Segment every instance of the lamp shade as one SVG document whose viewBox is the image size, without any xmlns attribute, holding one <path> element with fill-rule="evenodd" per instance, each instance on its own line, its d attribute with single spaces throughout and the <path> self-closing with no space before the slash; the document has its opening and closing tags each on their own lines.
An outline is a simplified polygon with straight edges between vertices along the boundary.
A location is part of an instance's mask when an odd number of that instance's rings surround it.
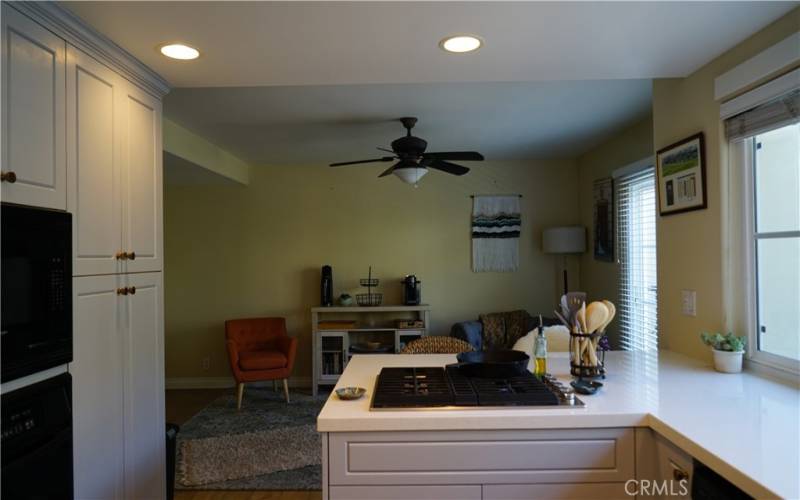
<svg viewBox="0 0 800 500">
<path fill-rule="evenodd" d="M 545 253 L 558 254 L 581 253 L 586 251 L 586 232 L 584 227 L 580 226 L 566 226 L 545 229 L 543 232 L 543 250 Z"/>
<path fill-rule="evenodd" d="M 404 167 L 396 168 L 392 173 L 406 183 L 416 185 L 419 180 L 426 174 L 428 173 L 428 169 L 424 167 L 417 166 L 413 166 L 409 167 Z"/>
</svg>

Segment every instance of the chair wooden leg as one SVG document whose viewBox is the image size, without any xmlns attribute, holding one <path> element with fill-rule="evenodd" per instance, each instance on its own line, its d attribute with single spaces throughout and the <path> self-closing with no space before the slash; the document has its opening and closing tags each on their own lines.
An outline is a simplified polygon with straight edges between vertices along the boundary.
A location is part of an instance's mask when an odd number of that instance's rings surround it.
<svg viewBox="0 0 800 500">
<path fill-rule="evenodd" d="M 290 401 L 288 383 L 288 379 L 283 379 L 283 384 L 286 402 L 289 403 Z"/>
<path fill-rule="evenodd" d="M 237 410 L 240 410 L 241 408 L 242 401 L 243 397 L 244 383 L 238 383 L 237 388 Z"/>
</svg>

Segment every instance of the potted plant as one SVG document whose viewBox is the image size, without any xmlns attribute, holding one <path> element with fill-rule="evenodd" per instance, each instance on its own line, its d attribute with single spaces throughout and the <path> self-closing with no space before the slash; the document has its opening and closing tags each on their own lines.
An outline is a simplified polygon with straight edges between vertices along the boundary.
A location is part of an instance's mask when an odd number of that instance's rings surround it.
<svg viewBox="0 0 800 500">
<path fill-rule="evenodd" d="M 715 369 L 720 372 L 729 373 L 737 373 L 741 372 L 742 368 L 743 355 L 745 351 L 746 341 L 745 337 L 736 336 L 731 333 L 724 335 L 717 332 L 711 333 L 703 332 L 701 335 L 701 340 L 712 349 Z"/>
</svg>

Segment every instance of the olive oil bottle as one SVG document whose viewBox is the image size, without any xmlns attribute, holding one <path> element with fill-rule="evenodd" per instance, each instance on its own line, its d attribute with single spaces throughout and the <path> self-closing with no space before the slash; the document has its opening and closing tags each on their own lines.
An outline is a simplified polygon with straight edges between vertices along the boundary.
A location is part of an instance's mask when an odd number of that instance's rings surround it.
<svg viewBox="0 0 800 500">
<path fill-rule="evenodd" d="M 538 334 L 535 340 L 534 347 L 534 376 L 543 377 L 547 372 L 547 341 L 545 336 L 541 318 L 540 315 L 539 320 Z"/>
</svg>

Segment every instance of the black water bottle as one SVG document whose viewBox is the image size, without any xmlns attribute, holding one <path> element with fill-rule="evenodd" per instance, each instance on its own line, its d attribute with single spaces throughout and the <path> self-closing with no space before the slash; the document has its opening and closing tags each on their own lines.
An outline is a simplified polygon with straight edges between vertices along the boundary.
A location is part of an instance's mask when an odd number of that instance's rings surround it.
<svg viewBox="0 0 800 500">
<path fill-rule="evenodd" d="M 321 274 L 321 306 L 333 306 L 333 294 L 332 271 L 331 266 L 327 265 L 322 267 Z"/>
</svg>

